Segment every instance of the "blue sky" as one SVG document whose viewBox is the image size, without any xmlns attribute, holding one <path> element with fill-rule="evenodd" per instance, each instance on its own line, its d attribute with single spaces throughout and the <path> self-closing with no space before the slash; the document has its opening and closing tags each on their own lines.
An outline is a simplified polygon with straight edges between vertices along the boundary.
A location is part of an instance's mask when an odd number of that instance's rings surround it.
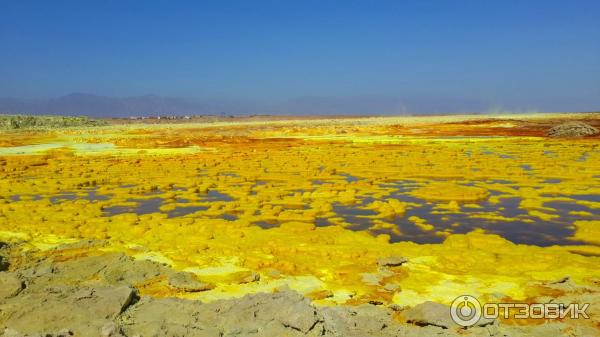
<svg viewBox="0 0 600 337">
<path fill-rule="evenodd" d="M 59 1 L 4 0 L 0 2 L 0 96 L 27 98 L 55 97 L 77 91 L 110 96 L 123 96 L 151 94 L 202 99 L 220 97 L 266 101 L 280 101 L 302 96 L 347 97 L 397 97 L 421 100 L 468 100 L 482 102 L 490 108 L 558 110 L 600 110 L 600 1 L 326 1 Z"/>
</svg>

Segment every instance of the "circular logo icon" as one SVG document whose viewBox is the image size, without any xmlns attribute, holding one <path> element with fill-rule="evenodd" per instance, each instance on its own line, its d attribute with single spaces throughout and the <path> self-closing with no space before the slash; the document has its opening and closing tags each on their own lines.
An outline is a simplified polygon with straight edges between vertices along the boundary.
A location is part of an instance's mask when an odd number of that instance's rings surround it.
<svg viewBox="0 0 600 337">
<path fill-rule="evenodd" d="M 477 323 L 481 317 L 481 305 L 478 300 L 474 297 L 469 295 L 461 295 L 454 300 L 451 305 L 450 312 L 451 310 L 451 317 L 454 322 L 464 327 L 468 327 L 473 325 Z"/>
</svg>

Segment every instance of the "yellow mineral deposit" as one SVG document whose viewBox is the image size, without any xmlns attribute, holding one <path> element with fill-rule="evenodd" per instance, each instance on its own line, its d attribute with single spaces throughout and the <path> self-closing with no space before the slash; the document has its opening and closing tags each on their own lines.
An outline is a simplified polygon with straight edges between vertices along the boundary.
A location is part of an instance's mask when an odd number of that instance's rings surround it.
<svg viewBox="0 0 600 337">
<path fill-rule="evenodd" d="M 574 226 L 577 227 L 573 239 L 579 240 L 593 244 L 600 245 L 600 220 L 579 220 L 574 222 Z"/>
<path fill-rule="evenodd" d="M 58 244 L 84 238 L 108 241 L 102 250 L 121 251 L 141 259 L 152 259 L 196 274 L 200 281 L 212 284 L 211 290 L 190 293 L 173 291 L 161 277 L 139 286 L 141 293 L 213 300 L 289 286 L 322 303 L 364 303 L 372 300 L 409 306 L 429 300 L 447 303 L 466 292 L 486 301 L 498 296 L 519 301 L 540 294 L 536 283 L 570 277 L 575 283 L 590 284 L 600 281 L 599 183 L 600 165 L 599 139 L 548 139 L 537 131 L 520 130 L 517 123 L 528 116 L 509 117 L 474 124 L 475 117 L 409 118 L 381 118 L 167 125 L 132 125 L 21 134 L 3 133 L 0 138 L 0 239 L 25 242 L 44 251 Z M 402 256 L 409 261 L 395 267 L 378 264 L 379 258 Z M 542 232 L 546 225 L 556 231 Z"/>
<path fill-rule="evenodd" d="M 455 183 L 441 182 L 432 182 L 421 188 L 418 188 L 410 193 L 414 196 L 429 201 L 440 201 L 455 202 L 459 201 L 464 202 L 474 202 L 485 199 L 489 195 L 487 189 L 478 187 L 464 186 Z"/>
</svg>

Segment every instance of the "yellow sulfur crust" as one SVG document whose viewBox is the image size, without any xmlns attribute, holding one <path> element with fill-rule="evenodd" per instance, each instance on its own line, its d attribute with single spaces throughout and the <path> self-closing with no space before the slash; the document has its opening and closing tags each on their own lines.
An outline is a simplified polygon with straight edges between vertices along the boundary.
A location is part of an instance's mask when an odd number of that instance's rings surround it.
<svg viewBox="0 0 600 337">
<path fill-rule="evenodd" d="M 569 277 L 582 285 L 600 281 L 599 201 L 579 196 L 599 195 L 600 152 L 597 138 L 557 140 L 528 135 L 479 136 L 463 137 L 451 133 L 461 130 L 449 121 L 375 118 L 355 121 L 298 121 L 203 125 L 151 126 L 141 125 L 58 131 L 50 135 L 20 136 L 18 147 L 9 141 L 13 134 L 1 133 L 0 161 L 0 240 L 25 242 L 42 250 L 79 239 L 108 240 L 104 250 L 123 251 L 138 258 L 156 260 L 197 274 L 200 280 L 216 285 L 213 289 L 195 293 L 176 293 L 162 282 L 140 285 L 142 293 L 213 300 L 289 286 L 322 303 L 365 303 L 373 300 L 410 306 L 429 300 L 447 303 L 466 292 L 487 301 L 499 298 L 524 299 L 540 295 L 537 283 Z M 504 232 L 531 227 L 532 232 L 550 223 L 566 233 L 547 238 L 549 245 L 517 244 Z M 409 258 L 402 266 L 380 266 L 377 260 L 391 255 Z M 513 121 L 472 127 L 475 131 L 514 126 Z M 420 135 L 402 131 L 402 122 L 424 130 Z M 430 124 L 450 135 L 431 134 Z M 562 211 L 559 206 L 567 203 L 577 209 Z M 515 241 L 531 239 L 524 234 Z M 542 233 L 533 239 L 546 240 Z"/>
</svg>

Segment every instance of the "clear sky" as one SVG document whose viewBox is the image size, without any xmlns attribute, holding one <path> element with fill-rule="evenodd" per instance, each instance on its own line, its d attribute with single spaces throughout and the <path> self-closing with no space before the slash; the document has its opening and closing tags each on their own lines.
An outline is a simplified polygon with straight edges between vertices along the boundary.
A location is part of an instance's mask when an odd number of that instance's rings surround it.
<svg viewBox="0 0 600 337">
<path fill-rule="evenodd" d="M 305 96 L 361 97 L 365 96 L 461 99 L 489 102 L 490 106 L 555 110 L 600 110 L 600 0 L 530 1 L 327 1 L 248 0 L 244 1 L 49 1 L 1 0 L 0 5 L 0 96 L 26 98 L 54 97 L 74 92 L 82 92 L 111 96 L 124 96 L 149 94 L 197 98 L 224 97 L 273 101 Z"/>
</svg>

